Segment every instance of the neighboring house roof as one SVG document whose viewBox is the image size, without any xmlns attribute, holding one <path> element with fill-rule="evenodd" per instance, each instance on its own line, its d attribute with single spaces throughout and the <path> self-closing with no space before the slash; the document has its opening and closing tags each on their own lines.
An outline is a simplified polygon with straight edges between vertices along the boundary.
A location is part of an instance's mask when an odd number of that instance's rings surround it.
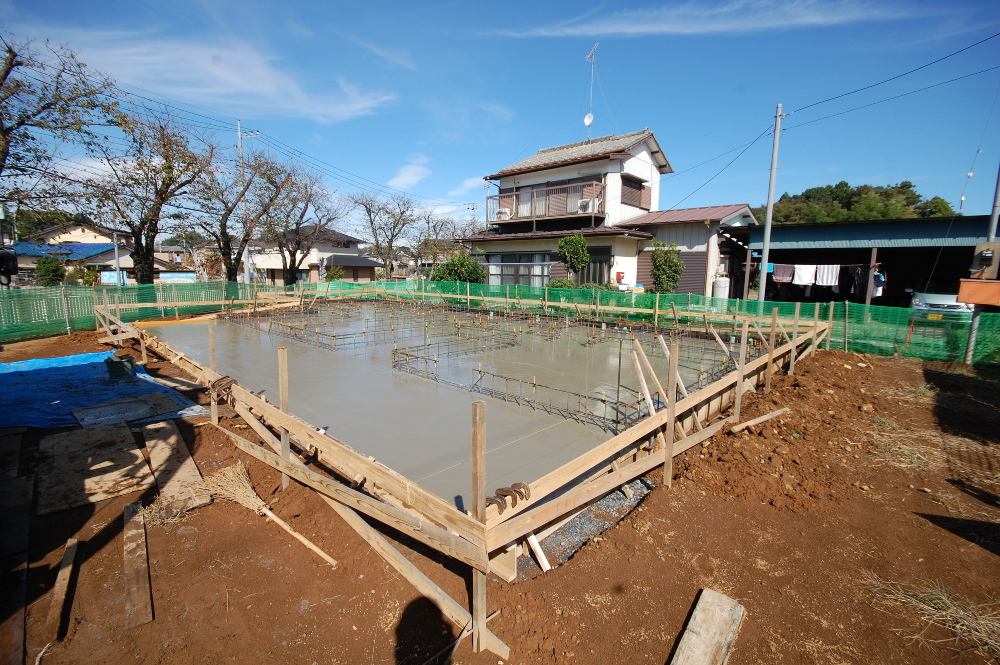
<svg viewBox="0 0 1000 665">
<path fill-rule="evenodd" d="M 716 222 L 725 223 L 738 217 L 749 216 L 749 224 L 757 225 L 758 222 L 748 204 L 734 204 L 728 205 L 714 206 L 651 212 L 621 223 L 624 226 L 636 226 L 636 227 L 699 222 Z M 740 218 L 737 225 L 745 225 Z"/>
<path fill-rule="evenodd" d="M 990 217 L 985 215 L 959 217 L 915 218 L 773 225 L 771 231 L 770 250 L 798 249 L 891 248 L 928 247 L 973 247 L 987 238 Z M 749 228 L 751 249 L 762 249 L 764 228 Z"/>
<path fill-rule="evenodd" d="M 616 227 L 593 227 L 580 229 L 557 231 L 542 231 L 518 233 L 507 233 L 499 234 L 491 232 L 484 232 L 462 239 L 461 242 L 492 242 L 541 238 L 559 238 L 574 235 L 582 235 L 586 237 L 613 236 L 621 236 L 639 239 L 653 239 L 653 235 L 646 232 Z"/>
<path fill-rule="evenodd" d="M 568 144 L 540 150 L 534 155 L 503 169 L 495 175 L 486 176 L 487 180 L 564 165 L 595 160 L 609 157 L 615 153 L 622 153 L 645 141 L 651 142 L 650 148 L 657 162 L 660 173 L 669 173 L 673 170 L 652 133 L 648 128 L 641 131 L 618 136 L 610 135 L 582 142 Z"/>
<path fill-rule="evenodd" d="M 71 229 L 77 227 L 83 227 L 93 232 L 107 237 L 112 236 L 114 232 L 108 231 L 90 223 L 77 221 L 68 221 L 61 224 L 57 224 L 35 232 L 25 237 L 30 238 L 36 238 L 53 231 L 58 231 L 67 232 Z M 120 235 L 128 235 L 125 233 L 119 232 Z"/>
<path fill-rule="evenodd" d="M 64 260 L 83 260 L 113 250 L 115 246 L 114 243 L 72 243 L 50 244 L 20 241 L 13 244 L 16 253 L 25 256 L 52 256 Z"/>
<path fill-rule="evenodd" d="M 362 240 L 348 235 L 332 229 L 320 229 L 317 233 L 315 225 L 306 225 L 299 228 L 297 232 L 290 231 L 286 233 L 286 238 L 293 238 L 297 236 L 304 237 L 311 237 L 316 240 L 334 242 L 340 242 L 359 243 L 363 242 Z M 269 242 L 265 239 L 257 242 L 265 243 Z M 316 233 L 315 237 L 312 233 Z"/>
<path fill-rule="evenodd" d="M 325 263 L 327 267 L 339 266 L 348 267 L 384 267 L 382 262 L 358 255 L 340 254 L 335 254 L 326 258 Z"/>
</svg>

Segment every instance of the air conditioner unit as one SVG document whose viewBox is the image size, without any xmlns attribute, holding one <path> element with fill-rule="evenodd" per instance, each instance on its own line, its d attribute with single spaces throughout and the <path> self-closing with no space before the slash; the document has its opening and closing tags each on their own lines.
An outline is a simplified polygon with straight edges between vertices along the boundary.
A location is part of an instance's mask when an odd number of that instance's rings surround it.
<svg viewBox="0 0 1000 665">
<path fill-rule="evenodd" d="M 591 213 L 595 212 L 596 208 L 596 201 L 593 199 L 581 199 L 578 203 L 578 213 Z"/>
<path fill-rule="evenodd" d="M 511 219 L 511 211 L 508 209 L 499 209 L 496 213 L 496 221 L 505 221 Z"/>
</svg>

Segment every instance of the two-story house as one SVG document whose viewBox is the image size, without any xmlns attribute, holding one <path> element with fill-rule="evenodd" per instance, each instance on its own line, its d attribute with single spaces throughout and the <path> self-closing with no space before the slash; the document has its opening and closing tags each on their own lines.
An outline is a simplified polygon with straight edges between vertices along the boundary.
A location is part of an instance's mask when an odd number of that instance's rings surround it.
<svg viewBox="0 0 1000 665">
<path fill-rule="evenodd" d="M 359 248 L 362 240 L 331 229 L 320 229 L 313 234 L 310 227 L 304 227 L 298 231 L 304 237 L 309 237 L 311 247 L 299 265 L 296 276 L 297 281 L 310 282 L 318 282 L 325 278 L 327 271 L 333 268 L 343 268 L 343 280 L 358 282 L 370 282 L 376 279 L 376 269 L 384 267 L 381 262 L 361 255 Z M 251 263 L 256 273 L 271 285 L 285 286 L 285 281 L 283 275 L 281 249 L 273 244 L 263 240 L 255 241 L 251 248 Z"/>
<path fill-rule="evenodd" d="M 487 221 L 491 229 L 462 240 L 480 255 L 487 269 L 489 283 L 543 286 L 551 279 L 568 276 L 558 257 L 558 242 L 563 237 L 580 234 L 586 239 L 591 262 L 576 278 L 578 283 L 614 281 L 624 285 L 649 284 L 653 240 L 678 244 L 686 269 L 678 291 L 709 295 L 716 275 L 728 271 L 728 257 L 721 253 L 718 235 L 724 227 L 757 224 L 747 204 L 666 211 L 659 211 L 661 176 L 674 171 L 651 130 L 647 129 L 619 136 L 612 135 L 541 150 L 534 155 L 485 178 L 497 187 L 497 193 L 487 196 Z"/>
</svg>

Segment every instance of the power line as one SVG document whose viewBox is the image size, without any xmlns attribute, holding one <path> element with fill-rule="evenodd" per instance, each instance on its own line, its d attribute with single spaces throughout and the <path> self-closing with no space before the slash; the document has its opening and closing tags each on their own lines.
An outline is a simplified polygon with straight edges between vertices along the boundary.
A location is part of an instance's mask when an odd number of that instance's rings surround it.
<svg viewBox="0 0 1000 665">
<path fill-rule="evenodd" d="M 943 61 L 981 44 L 1000 36 L 1000 31 L 986 38 L 933 61 L 897 75 L 863 87 L 806 105 L 787 114 L 790 115 L 806 109 L 867 90 L 884 84 L 921 70 Z"/>
</svg>

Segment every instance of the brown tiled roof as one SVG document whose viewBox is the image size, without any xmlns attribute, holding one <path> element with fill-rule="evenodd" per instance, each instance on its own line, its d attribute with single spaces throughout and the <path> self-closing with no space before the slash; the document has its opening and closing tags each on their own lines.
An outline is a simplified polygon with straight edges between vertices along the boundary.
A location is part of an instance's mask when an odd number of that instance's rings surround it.
<svg viewBox="0 0 1000 665">
<path fill-rule="evenodd" d="M 747 203 L 730 205 L 714 206 L 651 212 L 621 223 L 622 226 L 637 227 L 679 223 L 686 223 L 712 221 L 717 222 L 729 219 L 742 212 L 750 215 L 754 223 L 758 223 Z"/>
<path fill-rule="evenodd" d="M 652 239 L 654 235 L 641 231 L 637 231 L 626 228 L 612 227 L 593 227 L 589 228 L 559 231 L 543 231 L 516 233 L 504 233 L 500 234 L 487 231 L 460 240 L 460 242 L 481 242 L 515 240 L 542 238 L 559 238 L 573 235 L 594 236 L 626 236 L 641 239 Z"/>
<path fill-rule="evenodd" d="M 496 174 L 486 177 L 487 180 L 520 173 L 535 171 L 562 165 L 594 160 L 625 151 L 642 142 L 651 139 L 656 142 L 652 132 L 648 128 L 640 131 L 618 136 L 610 135 L 596 138 L 586 141 L 542 149 L 532 156 L 503 169 Z M 659 166 L 660 173 L 671 173 L 672 169 L 665 157 L 661 152 L 664 164 Z"/>
</svg>

